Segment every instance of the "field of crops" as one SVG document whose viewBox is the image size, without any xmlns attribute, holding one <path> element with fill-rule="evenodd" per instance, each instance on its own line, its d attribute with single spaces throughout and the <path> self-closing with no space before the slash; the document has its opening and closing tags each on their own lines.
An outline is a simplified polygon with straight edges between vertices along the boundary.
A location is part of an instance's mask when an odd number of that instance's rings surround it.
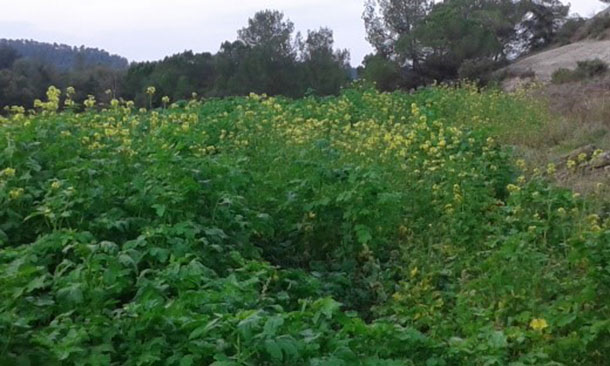
<svg viewBox="0 0 610 366">
<path fill-rule="evenodd" d="M 550 185 L 545 178 L 556 168 L 531 169 L 500 142 L 523 138 L 541 122 L 540 109 L 523 95 L 477 90 L 471 87 L 433 87 L 414 94 L 383 94 L 358 85 L 333 98 L 292 100 L 255 95 L 244 98 L 181 102 L 151 111 L 136 110 L 132 103 L 113 100 L 101 110 L 90 99 L 84 112 L 72 112 L 73 102 L 51 88 L 48 101 L 37 103 L 37 114 L 15 107 L 0 123 L 0 365 L 304 365 L 319 366 L 386 365 L 466 366 L 515 365 L 610 365 L 610 226 L 601 212 L 592 212 L 586 199 Z M 56 112 L 60 103 L 68 106 L 64 112 Z"/>
</svg>

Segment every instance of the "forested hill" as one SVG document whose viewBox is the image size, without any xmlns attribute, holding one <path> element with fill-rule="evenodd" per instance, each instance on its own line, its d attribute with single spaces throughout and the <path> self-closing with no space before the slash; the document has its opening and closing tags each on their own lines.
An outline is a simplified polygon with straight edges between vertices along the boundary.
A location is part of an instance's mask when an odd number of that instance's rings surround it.
<svg viewBox="0 0 610 366">
<path fill-rule="evenodd" d="M 114 69 L 128 69 L 129 63 L 126 58 L 116 55 L 112 55 L 106 51 L 95 48 L 90 48 L 82 46 L 78 47 L 63 44 L 38 42 L 31 40 L 18 40 L 0 39 L 0 47 L 7 46 L 16 50 L 19 56 L 53 66 L 60 71 L 65 71 L 77 69 L 81 69 L 94 66 L 105 66 Z"/>
</svg>

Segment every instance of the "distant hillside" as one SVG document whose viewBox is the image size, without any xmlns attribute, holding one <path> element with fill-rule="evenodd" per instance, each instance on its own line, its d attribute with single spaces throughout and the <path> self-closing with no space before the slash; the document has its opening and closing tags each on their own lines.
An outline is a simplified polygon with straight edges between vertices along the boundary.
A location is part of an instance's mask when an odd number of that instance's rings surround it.
<svg viewBox="0 0 610 366">
<path fill-rule="evenodd" d="M 507 67 L 506 69 L 510 75 L 527 75 L 533 73 L 538 80 L 543 81 L 550 81 L 552 76 L 553 72 L 561 68 L 568 69 L 575 69 L 578 61 L 598 59 L 610 63 L 610 40 L 599 41 L 585 40 L 532 55 L 524 58 Z"/>
<path fill-rule="evenodd" d="M 116 55 L 112 55 L 106 51 L 95 48 L 82 47 L 74 47 L 63 44 L 37 42 L 32 40 L 18 40 L 0 39 L 0 47 L 7 46 L 16 50 L 21 57 L 53 66 L 61 71 L 65 71 L 77 69 L 82 69 L 94 66 L 105 66 L 117 70 L 128 69 L 129 63 L 126 58 Z"/>
<path fill-rule="evenodd" d="M 598 59 L 610 64 L 610 8 L 601 12 L 591 19 L 585 20 L 579 28 L 575 30 L 568 43 L 560 46 L 554 46 L 549 49 L 537 52 L 523 57 L 501 71 L 508 75 L 520 77 L 523 76 L 535 76 L 536 79 L 542 81 L 550 81 L 552 77 L 553 72 L 559 69 L 575 69 L 578 61 Z"/>
</svg>

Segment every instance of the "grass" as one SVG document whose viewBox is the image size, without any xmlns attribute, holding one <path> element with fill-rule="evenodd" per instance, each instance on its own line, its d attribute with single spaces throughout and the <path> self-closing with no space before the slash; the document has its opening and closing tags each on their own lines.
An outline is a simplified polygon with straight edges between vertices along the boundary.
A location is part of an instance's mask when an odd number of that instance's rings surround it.
<svg viewBox="0 0 610 366">
<path fill-rule="evenodd" d="M 534 171 L 505 145 L 541 146 L 541 134 L 551 123 L 547 111 L 525 93 L 507 94 L 466 85 L 457 88 L 433 87 L 414 94 L 385 94 L 357 85 L 334 98 L 293 100 L 256 95 L 203 102 L 194 100 L 152 111 L 135 111 L 129 102 L 114 101 L 107 110 L 97 110 L 92 99 L 84 112 L 56 110 L 63 99 L 57 89 L 50 89 L 48 101 L 38 102 L 36 114 L 12 107 L 13 115 L 0 121 L 0 364 L 89 365 L 531 365 L 598 365 L 610 363 L 610 322 L 609 221 L 590 201 L 548 183 L 555 173 L 550 169 Z"/>
</svg>

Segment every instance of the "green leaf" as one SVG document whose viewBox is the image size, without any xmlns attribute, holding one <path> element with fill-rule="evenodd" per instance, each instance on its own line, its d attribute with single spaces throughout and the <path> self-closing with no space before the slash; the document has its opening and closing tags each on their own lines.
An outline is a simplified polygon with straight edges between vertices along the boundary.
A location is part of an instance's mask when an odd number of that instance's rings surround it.
<svg viewBox="0 0 610 366">
<path fill-rule="evenodd" d="M 83 300 L 83 295 L 80 284 L 73 284 L 69 286 L 61 289 L 57 291 L 57 296 L 64 299 L 68 302 L 74 304 L 80 304 Z"/>
<path fill-rule="evenodd" d="M 358 242 L 361 244 L 367 244 L 373 238 L 371 233 L 369 227 L 365 225 L 356 225 L 355 229 L 356 231 Z"/>
<path fill-rule="evenodd" d="M 38 276 L 28 283 L 27 288 L 28 292 L 45 287 L 45 281 L 47 277 L 48 276 L 44 275 L 42 276 Z"/>
<path fill-rule="evenodd" d="M 268 319 L 265 324 L 264 327 L 263 333 L 266 335 L 275 335 L 278 328 L 282 326 L 284 322 L 284 319 L 280 316 L 273 316 Z"/>
<path fill-rule="evenodd" d="M 180 361 L 179 366 L 192 366 L 194 362 L 193 356 L 191 355 L 186 355 L 188 356 L 184 356 Z"/>
<path fill-rule="evenodd" d="M 279 344 L 274 340 L 269 339 L 265 341 L 265 348 L 266 350 L 274 361 L 281 361 L 283 358 L 282 350 Z"/>
<path fill-rule="evenodd" d="M 151 206 L 155 209 L 157 216 L 162 217 L 163 217 L 166 211 L 166 206 L 162 204 L 155 204 Z"/>
<path fill-rule="evenodd" d="M 204 325 L 197 328 L 192 331 L 189 336 L 189 340 L 193 340 L 194 339 L 199 338 L 204 335 L 210 330 L 215 328 L 219 322 L 221 318 L 217 318 Z"/>
<path fill-rule="evenodd" d="M 508 344 L 506 335 L 501 331 L 494 331 L 489 338 L 488 341 L 489 346 L 496 349 L 506 348 Z"/>
</svg>

